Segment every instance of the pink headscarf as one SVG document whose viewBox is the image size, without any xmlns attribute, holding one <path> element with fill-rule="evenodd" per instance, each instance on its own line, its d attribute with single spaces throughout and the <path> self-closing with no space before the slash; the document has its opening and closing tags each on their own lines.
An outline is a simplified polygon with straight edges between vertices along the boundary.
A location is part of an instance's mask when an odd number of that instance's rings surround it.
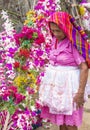
<svg viewBox="0 0 90 130">
<path fill-rule="evenodd" d="M 52 22 L 56 23 L 59 27 L 66 35 L 71 42 L 76 48 L 84 58 L 84 60 L 85 58 L 90 68 L 90 63 L 89 52 L 90 54 L 89 50 L 90 52 L 89 47 L 89 45 L 87 41 L 87 36 L 86 34 L 80 26 L 76 24 L 76 22 L 74 18 L 66 12 L 57 12 L 53 13 L 50 17 L 49 16 L 48 23 Z"/>
</svg>

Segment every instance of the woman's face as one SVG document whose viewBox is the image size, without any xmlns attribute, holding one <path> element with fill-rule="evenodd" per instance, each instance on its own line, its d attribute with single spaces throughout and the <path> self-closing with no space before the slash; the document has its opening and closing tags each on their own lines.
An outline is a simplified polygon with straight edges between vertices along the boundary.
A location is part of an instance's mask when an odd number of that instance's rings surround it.
<svg viewBox="0 0 90 130">
<path fill-rule="evenodd" d="M 50 23 L 50 28 L 51 32 L 59 41 L 64 39 L 66 36 L 62 30 L 61 31 L 57 24 L 53 23 Z"/>
</svg>

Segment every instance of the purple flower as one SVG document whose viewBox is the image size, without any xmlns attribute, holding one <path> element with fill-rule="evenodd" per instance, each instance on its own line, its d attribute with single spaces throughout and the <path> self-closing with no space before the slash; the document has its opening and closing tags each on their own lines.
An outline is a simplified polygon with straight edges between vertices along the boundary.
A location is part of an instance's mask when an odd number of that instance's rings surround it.
<svg viewBox="0 0 90 130">
<path fill-rule="evenodd" d="M 87 0 L 83 0 L 79 3 L 87 3 Z"/>
<path fill-rule="evenodd" d="M 30 111 L 27 107 L 25 110 L 25 114 L 28 115 L 30 115 L 31 112 Z"/>
<path fill-rule="evenodd" d="M 39 65 L 39 60 L 38 59 L 34 59 L 34 63 L 36 67 L 37 66 Z"/>
<path fill-rule="evenodd" d="M 33 112 L 31 113 L 33 117 L 36 116 L 36 112 L 35 111 L 31 111 Z"/>
<path fill-rule="evenodd" d="M 6 64 L 6 67 L 10 70 L 12 70 L 12 64 Z"/>
<path fill-rule="evenodd" d="M 6 37 L 2 37 L 3 42 L 5 39 L 6 41 Z"/>
<path fill-rule="evenodd" d="M 36 53 L 37 56 L 42 56 L 43 55 L 43 51 L 41 50 L 37 50 Z"/>
<path fill-rule="evenodd" d="M 45 62 L 42 58 L 40 61 L 40 67 L 44 66 Z"/>
<path fill-rule="evenodd" d="M 17 48 L 9 48 L 9 52 L 10 54 L 14 54 L 17 50 Z"/>
<path fill-rule="evenodd" d="M 42 3 L 38 3 L 38 5 L 36 5 L 34 9 L 37 10 L 41 9 L 44 10 L 44 6 L 42 6 Z"/>
<path fill-rule="evenodd" d="M 41 72 L 40 75 L 43 76 L 44 76 L 44 72 Z"/>
</svg>

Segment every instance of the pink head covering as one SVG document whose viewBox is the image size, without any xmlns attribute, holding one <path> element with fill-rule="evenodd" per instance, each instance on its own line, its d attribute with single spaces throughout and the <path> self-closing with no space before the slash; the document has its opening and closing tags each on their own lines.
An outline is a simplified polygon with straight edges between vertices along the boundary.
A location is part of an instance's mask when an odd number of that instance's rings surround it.
<svg viewBox="0 0 90 130">
<path fill-rule="evenodd" d="M 59 28 L 63 31 L 71 42 L 76 48 L 80 53 L 86 60 L 89 66 L 90 66 L 90 63 L 89 52 L 90 54 L 89 49 L 89 44 L 87 42 L 87 38 L 88 38 L 86 34 L 80 26 L 76 24 L 76 22 L 74 18 L 66 12 L 55 12 L 49 17 L 48 22 L 48 23 L 53 22 L 57 24 Z"/>
</svg>

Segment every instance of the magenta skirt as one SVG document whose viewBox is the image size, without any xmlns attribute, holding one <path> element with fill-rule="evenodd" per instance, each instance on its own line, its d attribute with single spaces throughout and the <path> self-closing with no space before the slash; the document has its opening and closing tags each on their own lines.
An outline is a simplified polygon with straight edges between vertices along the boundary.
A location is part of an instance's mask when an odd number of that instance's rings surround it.
<svg viewBox="0 0 90 130">
<path fill-rule="evenodd" d="M 83 109 L 84 108 L 77 109 L 79 110 L 74 111 L 72 115 L 67 115 L 57 114 L 53 114 L 49 113 L 49 108 L 45 106 L 43 107 L 42 108 L 41 113 L 41 117 L 44 119 L 48 119 L 50 122 L 59 126 L 65 124 L 66 125 L 73 126 L 77 126 L 77 127 L 81 125 L 82 123 Z"/>
</svg>

